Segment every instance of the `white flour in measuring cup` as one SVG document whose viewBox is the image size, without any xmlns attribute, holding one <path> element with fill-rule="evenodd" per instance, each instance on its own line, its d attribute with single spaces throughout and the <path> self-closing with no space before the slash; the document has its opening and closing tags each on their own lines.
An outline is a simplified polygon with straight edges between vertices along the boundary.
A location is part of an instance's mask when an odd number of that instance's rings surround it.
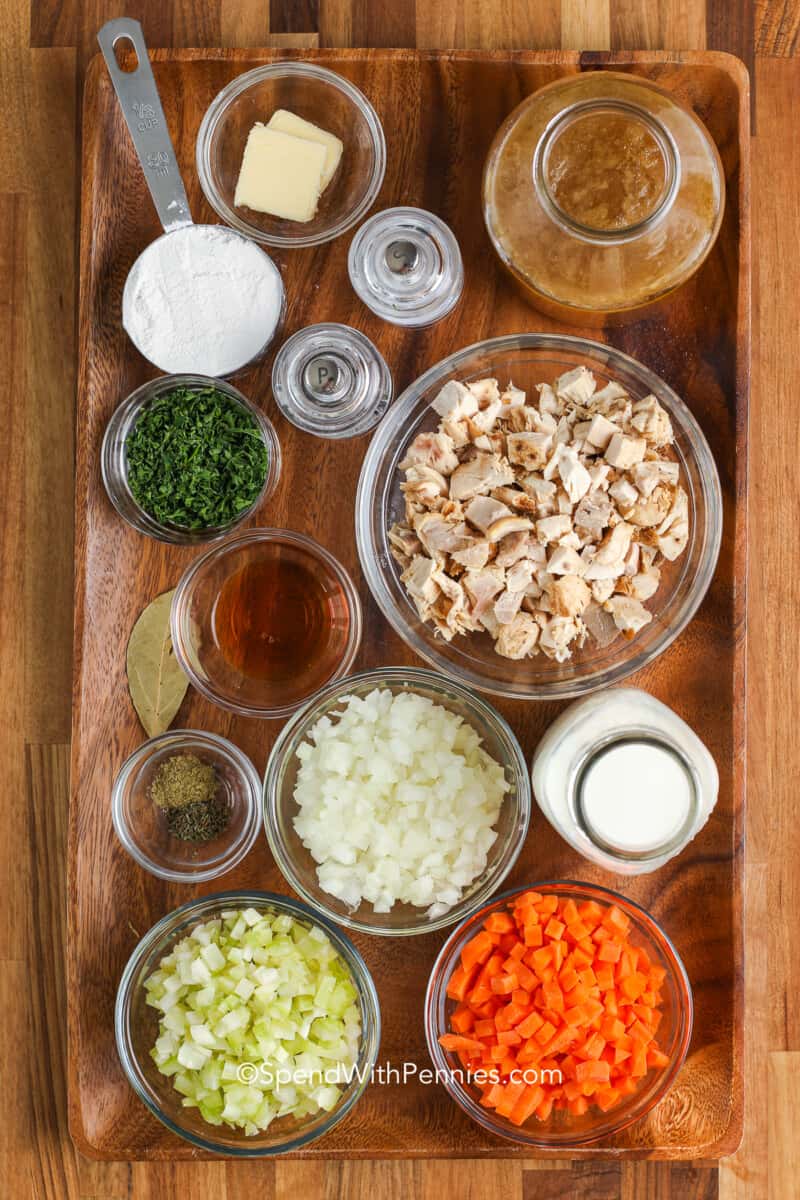
<svg viewBox="0 0 800 1200">
<path fill-rule="evenodd" d="M 279 272 L 270 258 L 253 242 L 221 226 L 188 224 L 158 238 L 141 253 L 128 274 L 123 295 L 123 325 L 135 346 L 148 360 L 165 373 L 194 373 L 220 377 L 236 372 L 263 353 L 275 335 L 284 313 L 284 286 Z"/>
</svg>

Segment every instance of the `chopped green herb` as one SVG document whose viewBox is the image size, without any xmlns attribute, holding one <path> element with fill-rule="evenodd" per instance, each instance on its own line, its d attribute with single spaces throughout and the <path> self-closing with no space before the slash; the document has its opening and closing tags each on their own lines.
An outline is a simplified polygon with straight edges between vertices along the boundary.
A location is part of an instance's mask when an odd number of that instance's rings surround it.
<svg viewBox="0 0 800 1200">
<path fill-rule="evenodd" d="M 143 509 L 157 521 L 193 529 L 217 527 L 231 522 L 255 502 L 265 482 L 270 458 L 256 419 L 225 393 L 213 387 L 199 388 L 177 387 L 154 398 L 141 413 L 126 443 L 128 483 L 132 494 Z"/>
</svg>

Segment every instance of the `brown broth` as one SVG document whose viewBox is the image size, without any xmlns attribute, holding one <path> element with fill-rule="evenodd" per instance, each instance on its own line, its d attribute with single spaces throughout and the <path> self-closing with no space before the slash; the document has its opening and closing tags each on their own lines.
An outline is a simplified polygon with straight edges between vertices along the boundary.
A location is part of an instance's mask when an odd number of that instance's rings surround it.
<svg viewBox="0 0 800 1200">
<path fill-rule="evenodd" d="M 555 203 L 567 216 L 585 227 L 602 231 L 628 229 L 652 215 L 663 195 L 667 178 L 665 161 L 657 140 L 642 121 L 615 114 L 597 113 L 574 121 L 559 135 L 550 152 L 546 181 Z"/>
<path fill-rule="evenodd" d="M 336 580 L 322 577 L 296 558 L 279 552 L 274 556 L 250 562 L 226 580 L 219 592 L 212 615 L 213 637 L 220 652 L 230 666 L 249 678 L 283 683 L 318 674 L 323 681 L 333 670 L 349 628 L 349 613 L 345 594 Z"/>
</svg>

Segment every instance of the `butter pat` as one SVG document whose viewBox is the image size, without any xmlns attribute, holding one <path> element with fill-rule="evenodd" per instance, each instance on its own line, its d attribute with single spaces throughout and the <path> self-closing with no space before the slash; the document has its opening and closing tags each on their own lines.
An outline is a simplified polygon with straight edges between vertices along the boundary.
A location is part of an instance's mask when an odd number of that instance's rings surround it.
<svg viewBox="0 0 800 1200">
<path fill-rule="evenodd" d="M 323 174 L 327 157 L 327 147 L 320 142 L 294 136 L 257 122 L 251 130 L 246 145 L 235 193 L 234 204 L 293 221 L 308 222 L 314 217 L 323 186 Z"/>
<path fill-rule="evenodd" d="M 326 156 L 322 179 L 322 192 L 328 186 L 340 162 L 343 151 L 343 143 L 339 138 L 291 112 L 287 110 L 279 109 L 272 116 L 266 128 L 274 129 L 296 137 L 318 143 L 326 148 Z"/>
</svg>

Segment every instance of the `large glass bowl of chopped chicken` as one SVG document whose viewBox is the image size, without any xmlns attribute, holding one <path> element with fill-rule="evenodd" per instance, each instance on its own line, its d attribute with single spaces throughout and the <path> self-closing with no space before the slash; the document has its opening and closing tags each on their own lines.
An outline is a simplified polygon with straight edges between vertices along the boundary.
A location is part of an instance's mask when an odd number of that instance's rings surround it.
<svg viewBox="0 0 800 1200">
<path fill-rule="evenodd" d="M 708 443 L 688 407 L 664 381 L 627 355 L 601 344 L 566 335 L 521 334 L 489 340 L 460 350 L 427 371 L 399 397 L 373 438 L 363 464 L 356 499 L 356 530 L 361 566 L 376 602 L 394 629 L 428 663 L 471 686 L 504 697 L 528 699 L 569 698 L 622 680 L 661 654 L 691 621 L 711 582 L 720 548 L 722 512 L 718 473 Z"/>
</svg>

